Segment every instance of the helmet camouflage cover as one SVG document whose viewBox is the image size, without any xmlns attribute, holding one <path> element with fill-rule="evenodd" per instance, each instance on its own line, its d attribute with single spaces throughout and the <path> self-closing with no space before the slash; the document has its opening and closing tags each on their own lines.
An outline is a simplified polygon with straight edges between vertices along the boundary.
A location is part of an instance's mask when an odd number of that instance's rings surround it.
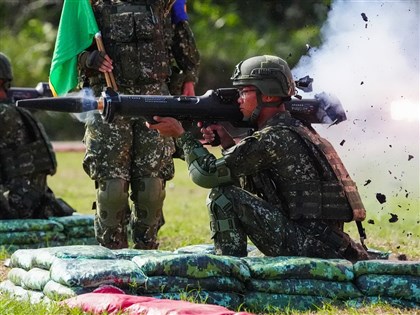
<svg viewBox="0 0 420 315">
<path fill-rule="evenodd" d="M 264 55 L 250 58 L 243 61 L 236 65 L 235 70 L 231 78 L 234 86 L 238 86 L 252 85 L 258 88 L 264 95 L 269 96 L 290 97 L 295 94 L 295 86 L 292 74 L 286 61 L 276 56 Z"/>
<path fill-rule="evenodd" d="M 8 57 L 4 54 L 0 52 L 0 79 L 2 79 L 6 81 L 11 81 L 13 80 L 12 69 L 11 64 Z"/>
</svg>

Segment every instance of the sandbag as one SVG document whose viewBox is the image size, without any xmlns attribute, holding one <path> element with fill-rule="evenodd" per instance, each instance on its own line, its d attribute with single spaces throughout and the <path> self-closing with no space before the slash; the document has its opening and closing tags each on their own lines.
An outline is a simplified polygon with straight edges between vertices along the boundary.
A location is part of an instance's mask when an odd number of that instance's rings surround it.
<svg viewBox="0 0 420 315">
<path fill-rule="evenodd" d="M 13 268 L 21 268 L 25 270 L 30 270 L 32 267 L 32 261 L 35 256 L 36 258 L 37 252 L 41 249 L 18 249 L 11 255 L 10 260 L 10 267 Z"/>
<path fill-rule="evenodd" d="M 58 222 L 52 220 L 44 219 L 10 219 L 8 220 L 0 220 L 0 235 L 4 233 L 7 234 L 12 234 L 16 232 L 35 231 L 51 231 L 60 232 L 64 230 L 63 225 Z"/>
<path fill-rule="evenodd" d="M 384 296 L 396 298 L 401 298 L 418 303 L 420 303 L 420 277 L 405 275 L 383 275 L 371 274 L 369 275 L 362 275 L 356 279 L 356 286 L 367 296 Z"/>
<path fill-rule="evenodd" d="M 52 280 L 49 280 L 45 285 L 43 289 L 43 294 L 52 300 L 56 301 L 60 301 L 69 298 L 82 294 L 87 293 L 92 291 L 92 288 L 76 287 L 68 287 L 56 282 Z"/>
<path fill-rule="evenodd" d="M 71 216 L 55 217 L 50 218 L 67 228 L 69 227 L 80 226 L 90 226 L 93 230 L 94 219 L 94 215 L 86 215 L 76 214 L 76 213 Z"/>
<path fill-rule="evenodd" d="M 255 312 L 272 312 L 280 309 L 281 310 L 287 309 L 292 310 L 304 311 L 311 310 L 315 310 L 325 304 L 335 305 L 335 300 L 319 296 L 309 295 L 297 295 L 279 294 L 275 294 L 259 292 L 248 292 L 244 297 L 244 305 L 245 309 L 249 309 Z"/>
<path fill-rule="evenodd" d="M 113 252 L 117 258 L 118 259 L 125 259 L 130 260 L 135 257 L 137 256 L 150 255 L 156 256 L 157 255 L 165 255 L 173 253 L 171 251 L 159 250 L 145 250 L 139 249 L 123 248 L 125 249 L 121 249 L 113 250 Z"/>
<path fill-rule="evenodd" d="M 119 287 L 129 287 L 127 286 L 137 287 L 144 284 L 146 280 L 146 277 L 136 264 L 131 261 L 125 260 L 95 259 L 56 259 L 51 266 L 50 271 L 50 275 L 51 279 L 63 285 L 70 287 L 76 287 L 95 288 L 101 285 L 108 284 L 115 285 Z"/>
<path fill-rule="evenodd" d="M 11 245 L 32 244 L 36 244 L 42 241 L 47 243 L 50 242 L 65 242 L 66 238 L 65 234 L 61 232 L 51 231 L 20 231 L 22 232 L 4 233 L 0 233 L 0 245 Z"/>
<path fill-rule="evenodd" d="M 399 298 L 385 297 L 378 297 L 369 296 L 361 298 L 352 299 L 344 303 L 346 307 L 361 308 L 367 306 L 373 306 L 377 304 L 381 307 L 383 307 L 383 304 L 387 304 L 393 307 L 399 308 L 410 309 L 420 309 L 420 304 L 415 302 L 410 301 Z"/>
<path fill-rule="evenodd" d="M 400 275 L 410 275 L 420 277 L 420 261 L 399 261 L 377 260 L 368 260 L 366 261 L 359 261 L 354 264 L 354 272 L 356 277 L 366 274 L 377 274 Z"/>
<path fill-rule="evenodd" d="M 289 278 L 302 279 L 313 279 L 337 281 L 352 281 L 354 277 L 352 262 L 341 259 L 325 259 L 301 257 L 247 257 L 242 259 L 248 265 L 252 278 L 261 279 L 285 279 Z"/>
<path fill-rule="evenodd" d="M 203 278 L 219 276 L 235 277 L 244 282 L 250 277 L 250 273 L 246 264 L 238 258 L 229 256 L 219 256 L 208 254 L 171 254 L 169 255 L 145 256 L 137 256 L 132 259 L 142 270 L 147 276 L 177 276 L 191 278 Z"/>
<path fill-rule="evenodd" d="M 11 296 L 16 299 L 23 300 L 28 300 L 32 303 L 39 303 L 47 300 L 42 292 L 39 292 L 31 290 L 27 290 L 21 287 L 14 284 L 9 280 L 6 280 L 0 283 L 0 292 L 7 294 Z"/>
<path fill-rule="evenodd" d="M 243 303 L 243 295 L 237 293 L 227 292 L 212 291 L 200 290 L 193 290 L 177 293 L 161 293 L 147 294 L 150 296 L 161 299 L 178 300 L 187 300 L 202 304 L 212 304 L 222 306 L 231 309 L 238 309 Z"/>
<path fill-rule="evenodd" d="M 92 226 L 88 225 L 90 226 L 80 226 L 66 227 L 64 231 L 66 235 L 69 240 L 74 239 L 87 238 L 91 238 L 95 236 L 93 225 Z"/>
<path fill-rule="evenodd" d="M 49 280 L 50 279 L 50 275 L 49 271 L 38 268 L 33 268 L 27 272 L 24 277 L 21 286 L 27 289 L 37 291 L 42 291 L 45 285 Z"/>
<path fill-rule="evenodd" d="M 138 294 L 149 293 L 179 292 L 195 290 L 219 291 L 230 292 L 245 292 L 245 284 L 237 279 L 232 277 L 219 277 L 197 278 L 191 278 L 172 276 L 153 276 L 147 278 L 145 285 L 140 287 L 137 291 Z"/>
<path fill-rule="evenodd" d="M 73 245 L 71 246 L 61 246 L 46 248 L 38 249 L 35 256 L 34 255 L 32 259 L 31 266 L 45 269 L 49 270 L 51 266 L 55 259 L 70 259 L 68 258 L 77 259 L 116 259 L 116 257 L 112 250 L 101 246 L 77 245 Z"/>
<path fill-rule="evenodd" d="M 20 268 L 13 268 L 8 272 L 7 277 L 7 279 L 11 281 L 14 284 L 20 286 L 22 286 L 23 282 L 23 280 L 25 277 L 28 271 L 24 269 Z"/>
<path fill-rule="evenodd" d="M 294 295 L 312 295 L 344 300 L 346 299 L 355 298 L 363 296 L 359 289 L 351 282 L 343 282 L 309 279 L 294 279 L 272 280 L 251 279 L 247 284 L 247 290 L 251 292 L 259 292 Z"/>
</svg>

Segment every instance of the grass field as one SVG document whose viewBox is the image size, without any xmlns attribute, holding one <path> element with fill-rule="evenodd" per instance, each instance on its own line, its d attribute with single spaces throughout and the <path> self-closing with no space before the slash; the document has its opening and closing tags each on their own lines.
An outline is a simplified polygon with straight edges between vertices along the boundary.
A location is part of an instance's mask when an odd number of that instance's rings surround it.
<svg viewBox="0 0 420 315">
<path fill-rule="evenodd" d="M 187 245 L 211 243 L 208 216 L 205 201 L 208 191 L 193 184 L 188 177 L 185 161 L 175 160 L 176 168 L 176 177 L 168 183 L 164 210 L 166 223 L 161 230 L 159 236 L 160 248 L 170 250 Z M 368 219 L 371 223 L 365 225 L 368 236 L 367 245 L 373 248 L 393 252 L 395 257 L 400 254 L 406 254 L 409 260 L 420 260 L 419 225 L 419 213 L 418 202 L 407 204 L 408 200 L 395 200 L 390 198 L 389 205 L 395 204 L 396 209 L 400 209 L 398 222 L 389 222 L 389 216 L 380 216 L 376 213 L 368 213 Z M 49 179 L 49 185 L 57 196 L 61 197 L 80 213 L 93 214 L 91 207 L 95 194 L 93 183 L 84 172 L 81 166 L 83 157 L 83 152 L 57 152 L 58 166 L 57 173 Z M 34 306 L 29 303 L 19 302 L 4 296 L 0 296 L 0 314 L 50 314 L 54 315 L 69 314 L 78 315 L 83 313 L 73 310 L 68 310 L 61 307 Z M 338 309 L 328 305 L 316 312 L 309 312 L 305 314 L 420 314 L 417 310 L 403 310 L 379 304 L 375 306 L 368 306 L 361 309 Z M 346 229 L 354 238 L 358 238 L 355 223 L 346 224 Z M 1 253 L 0 259 L 7 259 L 7 254 Z M 303 314 L 295 312 L 286 312 L 286 314 Z M 274 312 L 274 314 L 285 314 L 284 312 Z M 406 207 L 410 207 L 409 212 Z"/>
</svg>

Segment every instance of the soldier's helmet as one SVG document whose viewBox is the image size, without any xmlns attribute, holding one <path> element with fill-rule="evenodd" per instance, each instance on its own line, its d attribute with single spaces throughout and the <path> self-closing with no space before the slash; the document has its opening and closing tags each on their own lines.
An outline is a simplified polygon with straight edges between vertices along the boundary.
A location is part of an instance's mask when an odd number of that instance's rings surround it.
<svg viewBox="0 0 420 315">
<path fill-rule="evenodd" d="M 8 57 L 4 54 L 0 52 L 0 79 L 2 79 L 6 81 L 12 81 L 13 79 L 12 69 L 10 61 Z"/>
<path fill-rule="evenodd" d="M 290 97 L 295 94 L 295 85 L 291 71 L 286 61 L 279 57 L 268 55 L 264 55 L 250 58 L 242 61 L 236 65 L 234 72 L 231 78 L 233 85 L 239 87 L 241 86 L 252 85 L 258 88 L 264 95 L 269 96 Z"/>
</svg>

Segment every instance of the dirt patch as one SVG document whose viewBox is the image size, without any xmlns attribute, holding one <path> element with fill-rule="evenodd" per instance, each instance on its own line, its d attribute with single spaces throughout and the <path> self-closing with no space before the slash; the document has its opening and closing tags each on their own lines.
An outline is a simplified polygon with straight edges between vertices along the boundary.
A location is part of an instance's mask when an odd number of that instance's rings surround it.
<svg viewBox="0 0 420 315">
<path fill-rule="evenodd" d="M 4 265 L 5 261 L 6 260 L 0 260 L 0 282 L 1 282 L 7 279 L 7 275 L 10 269 L 11 268 L 9 268 Z"/>
</svg>

